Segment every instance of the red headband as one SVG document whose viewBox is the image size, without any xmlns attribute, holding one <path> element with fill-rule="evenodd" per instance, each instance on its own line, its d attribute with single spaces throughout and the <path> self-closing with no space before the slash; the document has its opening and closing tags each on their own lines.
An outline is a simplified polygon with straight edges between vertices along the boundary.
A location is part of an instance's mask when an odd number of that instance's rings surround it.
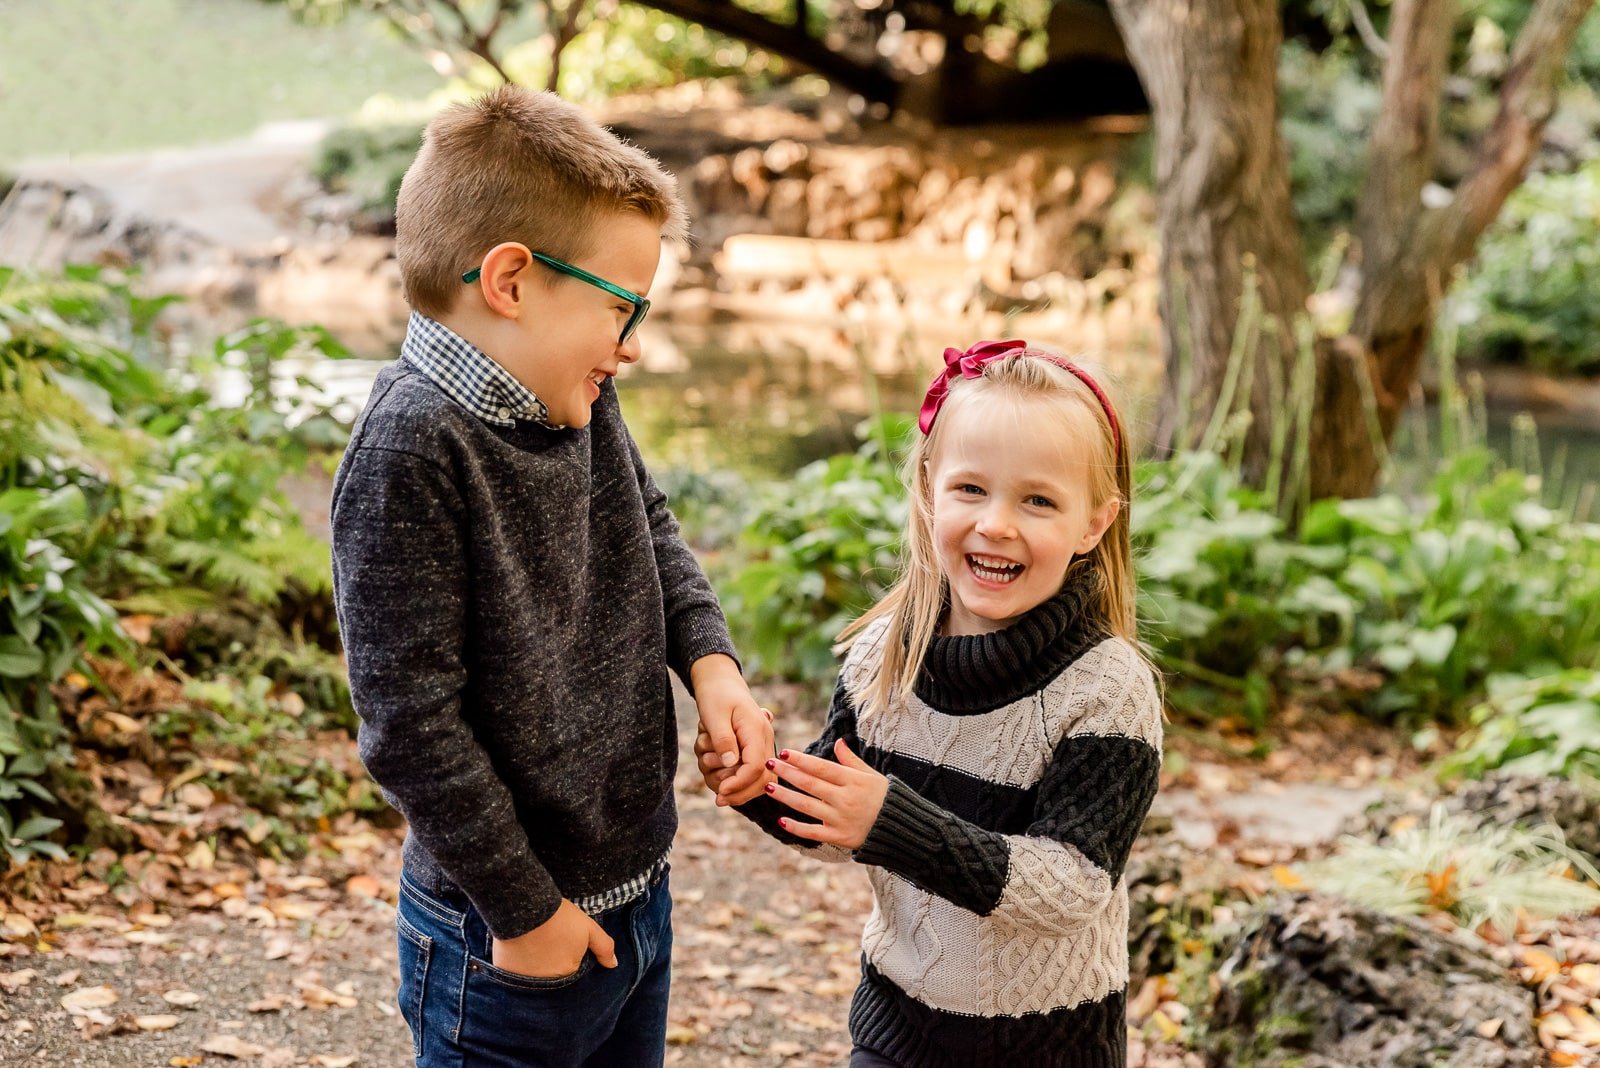
<svg viewBox="0 0 1600 1068">
<path fill-rule="evenodd" d="M 963 352 L 952 347 L 944 351 L 945 367 L 931 383 L 919 413 L 919 427 L 923 434 L 929 433 L 936 417 L 948 394 L 951 381 L 958 376 L 969 379 L 981 377 L 984 365 L 1012 354 L 1019 354 L 1049 360 L 1072 374 L 1092 391 L 1106 414 L 1111 430 L 1116 458 L 1121 461 L 1122 443 L 1120 427 L 1109 398 L 1097 382 L 1085 371 L 1068 360 L 1027 348 L 1025 340 L 979 341 Z"/>
</svg>

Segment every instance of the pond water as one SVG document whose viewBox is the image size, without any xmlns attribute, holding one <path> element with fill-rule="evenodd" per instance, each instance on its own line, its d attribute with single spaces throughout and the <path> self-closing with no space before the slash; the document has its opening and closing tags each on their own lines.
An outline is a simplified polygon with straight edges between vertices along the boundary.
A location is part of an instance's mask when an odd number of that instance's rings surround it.
<svg viewBox="0 0 1600 1068">
<path fill-rule="evenodd" d="M 645 325 L 641 363 L 623 368 L 618 389 L 623 411 L 649 463 L 703 474 L 729 470 L 754 479 L 784 477 L 813 460 L 855 447 L 859 426 L 876 412 L 915 413 L 947 341 L 804 325 L 739 322 L 694 326 L 662 320 Z M 1543 419 L 1536 424 L 1538 470 L 1547 477 L 1548 500 L 1582 506 L 1590 519 L 1600 519 L 1594 488 L 1600 481 L 1600 428 L 1578 420 Z M 310 382 L 341 417 L 354 418 L 386 360 L 286 360 L 274 369 L 292 393 L 295 378 Z M 1413 409 L 1397 436 L 1390 484 L 1405 491 L 1418 488 L 1438 463 L 1442 444 L 1436 408 Z M 1127 385 L 1145 384 L 1145 391 L 1124 389 L 1128 423 L 1136 442 L 1148 428 L 1155 374 L 1150 354 L 1117 353 L 1101 359 Z M 1504 459 L 1520 459 L 1527 449 L 1514 430 L 1516 411 L 1490 409 L 1486 440 Z M 245 389 L 242 374 L 215 383 L 220 402 L 236 402 Z"/>
</svg>

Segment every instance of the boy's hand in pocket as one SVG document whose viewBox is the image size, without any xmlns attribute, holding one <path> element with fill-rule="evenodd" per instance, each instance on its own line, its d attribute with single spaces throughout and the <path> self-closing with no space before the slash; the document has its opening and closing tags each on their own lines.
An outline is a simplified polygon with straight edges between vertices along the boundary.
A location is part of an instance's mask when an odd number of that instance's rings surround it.
<svg viewBox="0 0 1600 1068">
<path fill-rule="evenodd" d="M 585 954 L 592 951 L 600 964 L 610 969 L 617 966 L 613 939 L 590 917 L 569 900 L 563 899 L 554 915 L 542 925 L 518 937 L 506 940 L 493 939 L 491 963 L 505 971 L 533 978 L 561 978 L 575 974 L 582 965 Z"/>
</svg>

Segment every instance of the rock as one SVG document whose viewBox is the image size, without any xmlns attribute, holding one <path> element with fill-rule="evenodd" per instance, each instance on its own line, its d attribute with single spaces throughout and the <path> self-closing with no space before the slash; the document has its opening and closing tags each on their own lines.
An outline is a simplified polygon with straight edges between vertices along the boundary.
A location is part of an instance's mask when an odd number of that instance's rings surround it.
<svg viewBox="0 0 1600 1068">
<path fill-rule="evenodd" d="M 1533 1068 L 1542 1058 L 1531 1026 L 1533 997 L 1464 933 L 1443 935 L 1418 920 L 1385 916 L 1335 899 L 1300 893 L 1275 899 L 1258 920 L 1247 927 L 1222 966 L 1204 1051 L 1212 1068 Z"/>
<path fill-rule="evenodd" d="M 1442 801 L 1450 814 L 1470 817 L 1477 826 L 1514 824 L 1530 828 L 1543 824 L 1552 824 L 1560 829 L 1568 845 L 1600 865 L 1600 784 L 1579 779 L 1522 776 L 1497 771 L 1480 780 L 1469 782 L 1452 796 L 1437 798 L 1418 793 L 1387 798 L 1346 822 L 1344 833 L 1383 842 L 1396 828 L 1428 820 L 1432 804 Z"/>
</svg>

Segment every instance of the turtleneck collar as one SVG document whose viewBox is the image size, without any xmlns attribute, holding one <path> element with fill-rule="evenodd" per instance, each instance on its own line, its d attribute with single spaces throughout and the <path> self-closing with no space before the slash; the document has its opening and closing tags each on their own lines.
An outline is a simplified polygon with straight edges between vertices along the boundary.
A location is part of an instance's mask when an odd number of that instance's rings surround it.
<svg viewBox="0 0 1600 1068">
<path fill-rule="evenodd" d="M 1034 608 L 1012 625 L 994 633 L 970 636 L 934 636 L 917 678 L 915 694 L 938 711 L 955 714 L 986 713 L 1040 689 L 1089 648 L 1110 635 L 1105 625 L 1095 618 L 1090 606 L 1102 580 L 1097 568 L 1083 567 L 1070 576 L 1059 593 Z"/>
</svg>

